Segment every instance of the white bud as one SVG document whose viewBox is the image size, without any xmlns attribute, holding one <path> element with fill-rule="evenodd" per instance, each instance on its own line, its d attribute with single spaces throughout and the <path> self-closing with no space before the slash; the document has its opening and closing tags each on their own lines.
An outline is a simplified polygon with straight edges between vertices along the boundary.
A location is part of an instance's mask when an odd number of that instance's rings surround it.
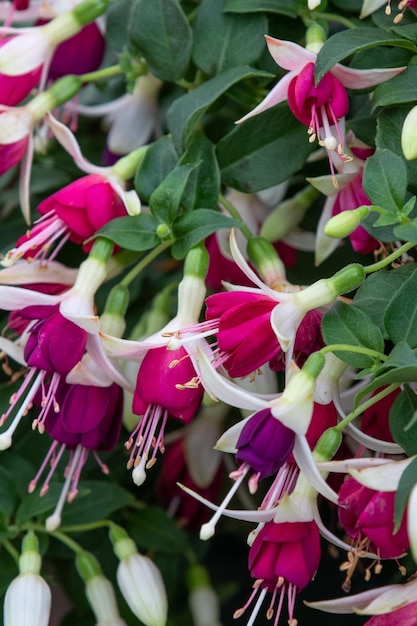
<svg viewBox="0 0 417 626">
<path fill-rule="evenodd" d="M 12 581 L 6 592 L 4 603 L 4 626 L 48 626 L 51 606 L 51 592 L 46 582 L 38 574 L 28 573 L 20 575 Z"/>
</svg>

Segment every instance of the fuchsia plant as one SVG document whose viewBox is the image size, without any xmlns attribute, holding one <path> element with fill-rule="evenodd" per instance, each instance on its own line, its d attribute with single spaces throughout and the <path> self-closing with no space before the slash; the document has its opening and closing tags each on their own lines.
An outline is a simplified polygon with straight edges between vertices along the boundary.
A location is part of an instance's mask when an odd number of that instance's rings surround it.
<svg viewBox="0 0 417 626">
<path fill-rule="evenodd" d="M 42 577 L 41 550 L 52 589 L 70 598 L 67 615 L 56 614 L 54 597 L 50 623 L 107 626 L 183 626 L 226 626 L 234 619 L 253 626 L 266 618 L 272 625 L 333 624 L 337 613 L 365 614 L 368 626 L 409 626 L 416 621 L 417 403 L 416 135 L 412 126 L 417 102 L 415 58 L 417 37 L 415 3 L 365 0 L 362 9 L 334 0 L 230 1 L 25 0 L 0 2 L 0 220 L 0 309 L 4 312 L 0 345 L 0 462 L 0 539 L 5 626 L 47 626 L 51 592 Z M 86 604 L 74 579 L 72 560 L 85 588 Z M 244 600 L 231 598 L 235 589 L 249 589 Z M 116 583 L 126 603 L 119 611 Z M 322 559 L 330 543 L 332 559 Z"/>
</svg>

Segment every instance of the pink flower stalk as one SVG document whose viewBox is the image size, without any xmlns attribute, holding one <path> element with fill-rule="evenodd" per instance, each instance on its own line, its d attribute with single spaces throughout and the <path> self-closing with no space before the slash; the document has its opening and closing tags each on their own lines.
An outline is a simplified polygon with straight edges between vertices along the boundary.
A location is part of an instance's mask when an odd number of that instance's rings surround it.
<svg viewBox="0 0 417 626">
<path fill-rule="evenodd" d="M 253 591 L 247 603 L 233 614 L 235 618 L 240 617 L 250 605 L 261 589 L 259 597 L 247 625 L 252 625 L 267 592 L 273 593 L 266 615 L 268 620 L 272 620 L 275 613 L 274 626 L 278 625 L 285 594 L 287 595 L 289 626 L 296 626 L 297 621 L 294 617 L 294 608 L 296 594 L 303 589 L 312 579 L 319 565 L 321 553 L 320 544 L 320 534 L 316 523 L 312 520 L 303 522 L 289 522 L 277 523 L 273 521 L 266 523 L 258 533 L 250 549 L 249 556 L 249 568 L 252 577 L 256 579 Z"/>
<path fill-rule="evenodd" d="M 266 36 L 266 40 L 269 51 L 275 62 L 282 68 L 290 71 L 275 86 L 262 102 L 252 111 L 240 120 L 239 123 L 272 107 L 281 102 L 288 100 L 289 105 L 295 116 L 309 128 L 309 133 L 312 140 L 316 137 L 329 154 L 333 152 L 340 158 L 345 159 L 343 133 L 339 126 L 339 120 L 348 112 L 348 102 L 346 88 L 358 89 L 372 87 L 391 78 L 404 70 L 404 68 L 359 70 L 336 64 L 315 87 L 313 82 L 314 66 L 317 56 L 315 52 L 304 48 L 295 43 Z M 329 155 L 330 166 L 333 174 L 333 162 Z"/>
<path fill-rule="evenodd" d="M 375 491 L 361 485 L 353 478 L 349 477 L 342 485 L 339 492 L 339 520 L 346 531 L 362 549 L 365 548 L 377 553 L 381 558 L 398 558 L 408 549 L 409 544 L 406 515 L 403 519 L 398 531 L 394 533 L 394 510 L 395 492 Z"/>
<path fill-rule="evenodd" d="M 21 75 L 13 76 L 0 73 L 0 104 L 9 106 L 13 106 L 19 103 L 26 98 L 29 94 L 38 84 L 40 80 L 42 69 L 42 65 Z M 0 39 L 0 48 L 7 44 L 8 39 Z"/>
<path fill-rule="evenodd" d="M 70 459 L 65 474 L 66 480 L 54 512 L 47 520 L 47 528 L 54 531 L 60 524 L 62 511 L 65 501 L 72 502 L 78 492 L 78 484 L 82 469 L 91 451 L 104 474 L 108 474 L 108 468 L 99 459 L 96 452 L 112 450 L 118 441 L 122 424 L 123 408 L 123 390 L 116 383 L 105 387 L 98 387 L 87 385 L 69 385 L 61 380 L 54 394 L 54 402 L 42 407 L 37 421 L 42 420 L 43 428 L 53 440 L 52 444 L 36 476 L 30 483 L 28 489 L 30 493 L 34 491 L 41 476 L 50 462 L 50 466 L 39 495 L 44 496 L 49 488 L 49 483 L 66 449 L 71 451 Z"/>
<path fill-rule="evenodd" d="M 139 369 L 132 407 L 133 413 L 143 416 L 138 425 L 131 435 L 126 445 L 127 449 L 132 449 L 128 464 L 128 468 L 134 467 L 132 475 L 134 482 L 140 486 L 146 478 L 145 470 L 153 466 L 156 461 L 156 455 L 158 451 L 164 452 L 164 431 L 166 423 L 169 417 L 174 418 L 184 424 L 189 424 L 194 417 L 201 403 L 204 391 L 196 375 L 196 371 L 187 351 L 182 347 L 176 350 L 168 350 L 165 346 L 148 350 Z M 155 385 L 155 373 L 158 377 Z"/>
<path fill-rule="evenodd" d="M 1 264 L 7 265 L 22 257 L 32 260 L 38 258 L 44 259 L 50 249 L 57 241 L 61 240 L 50 259 L 54 257 L 65 242 L 69 240 L 77 244 L 82 244 L 84 252 L 89 253 L 95 241 L 84 242 L 91 237 L 105 224 L 113 219 L 126 215 L 124 204 L 106 176 L 97 174 L 91 174 L 73 182 L 47 198 L 36 208 L 42 216 L 29 231 L 18 240 L 15 247 L 7 253 Z"/>
</svg>

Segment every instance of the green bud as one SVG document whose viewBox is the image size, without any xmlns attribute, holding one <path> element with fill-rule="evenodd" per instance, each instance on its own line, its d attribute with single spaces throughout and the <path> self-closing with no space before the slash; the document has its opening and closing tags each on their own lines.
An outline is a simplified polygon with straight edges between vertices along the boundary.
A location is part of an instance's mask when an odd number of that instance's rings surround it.
<svg viewBox="0 0 417 626">
<path fill-rule="evenodd" d="M 353 263 L 348 265 L 336 273 L 332 278 L 328 279 L 333 285 L 336 290 L 338 295 L 340 294 L 347 293 L 358 287 L 364 281 L 366 274 L 362 265 L 355 263 Z"/>
<path fill-rule="evenodd" d="M 110 529 L 109 533 L 109 537 L 111 542 L 113 546 L 113 549 L 117 557 L 121 560 L 128 558 L 133 555 L 137 553 L 138 551 L 134 542 L 128 535 L 124 529 L 117 525 L 113 524 Z"/>
<path fill-rule="evenodd" d="M 184 276 L 193 276 L 202 280 L 204 280 L 208 271 L 209 257 L 208 253 L 204 245 L 198 245 L 193 248 L 188 252 L 185 260 L 184 271 Z"/>
<path fill-rule="evenodd" d="M 323 462 L 332 459 L 334 455 L 337 451 L 341 443 L 342 439 L 342 435 L 340 431 L 337 427 L 333 427 L 327 429 L 321 436 L 319 440 L 314 449 L 313 453 L 314 459 L 318 462 Z"/>
<path fill-rule="evenodd" d="M 283 201 L 268 214 L 261 228 L 260 235 L 269 241 L 279 241 L 294 229 L 302 220 L 307 210 L 318 195 L 318 191 L 311 186 L 307 186 L 292 197 Z"/>
<path fill-rule="evenodd" d="M 417 106 L 414 106 L 407 115 L 404 121 L 401 134 L 401 145 L 404 156 L 408 160 L 412 160 L 417 158 Z"/>
<path fill-rule="evenodd" d="M 125 156 L 121 158 L 113 165 L 111 169 L 112 173 L 121 179 L 124 180 L 130 179 L 134 175 L 148 152 L 149 146 L 145 145 L 133 151 Z"/>
<path fill-rule="evenodd" d="M 311 354 L 309 356 L 305 362 L 301 370 L 304 373 L 314 379 L 318 379 L 317 378 L 323 368 L 325 364 L 325 358 L 323 354 L 319 351 Z"/>
<path fill-rule="evenodd" d="M 326 35 L 322 27 L 318 23 L 314 23 L 310 26 L 309 26 L 306 32 L 306 49 L 313 52 L 318 53 L 324 43 L 326 39 Z M 311 11 L 314 8 L 313 5 L 317 5 L 321 3 L 317 2 L 313 2 L 309 1 L 309 7 Z"/>
<path fill-rule="evenodd" d="M 91 22 L 104 13 L 108 6 L 109 0 L 85 0 L 72 9 L 72 13 L 76 19 L 81 25 L 85 25 Z"/>
<path fill-rule="evenodd" d="M 32 532 L 28 532 L 22 540 L 22 552 L 19 558 L 19 570 L 20 574 L 39 574 L 41 567 L 41 559 L 39 551 L 38 541 L 36 535 Z"/>
<path fill-rule="evenodd" d="M 172 232 L 170 228 L 167 224 L 163 223 L 164 224 L 159 224 L 157 228 L 156 227 L 156 232 L 157 236 L 162 240 L 160 241 L 166 241 L 170 239 L 172 235 Z"/>
<path fill-rule="evenodd" d="M 93 248 L 89 254 L 89 258 L 99 261 L 102 263 L 106 263 L 110 257 L 112 253 L 114 245 L 112 241 L 108 239 L 102 237 L 98 237 L 95 242 Z"/>
<path fill-rule="evenodd" d="M 253 237 L 248 241 L 247 250 L 249 258 L 258 271 L 260 275 L 266 284 L 273 287 L 286 280 L 285 271 L 285 267 L 272 244 L 262 237 Z"/>
<path fill-rule="evenodd" d="M 129 290 L 125 285 L 119 284 L 112 288 L 107 298 L 107 299 L 104 311 L 100 318 L 100 330 L 106 333 L 117 337 L 121 337 L 125 329 L 125 315 L 129 302 Z"/>
<path fill-rule="evenodd" d="M 339 238 L 345 237 L 352 233 L 359 225 L 362 219 L 368 215 L 371 210 L 369 206 L 364 205 L 353 210 L 344 211 L 339 214 L 332 217 L 325 226 L 324 232 L 328 237 Z"/>
<path fill-rule="evenodd" d="M 103 576 L 102 571 L 100 565 L 98 561 L 93 554 L 87 552 L 83 552 L 76 555 L 75 563 L 78 572 L 81 577 L 86 583 L 98 576 Z"/>
</svg>

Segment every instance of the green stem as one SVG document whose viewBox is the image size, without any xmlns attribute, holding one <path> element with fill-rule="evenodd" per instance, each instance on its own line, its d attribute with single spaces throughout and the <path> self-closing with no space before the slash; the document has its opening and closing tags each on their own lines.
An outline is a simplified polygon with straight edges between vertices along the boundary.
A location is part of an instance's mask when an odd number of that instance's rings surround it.
<svg viewBox="0 0 417 626">
<path fill-rule="evenodd" d="M 99 80 L 123 73 L 120 65 L 114 65 L 109 67 L 108 67 L 81 75 L 80 78 L 83 83 L 91 82 Z"/>
<path fill-rule="evenodd" d="M 380 261 L 364 267 L 363 268 L 366 274 L 372 273 L 384 268 L 389 265 L 403 254 L 407 252 L 417 245 L 413 242 L 409 242 L 404 244 L 390 255 Z"/>
<path fill-rule="evenodd" d="M 347 18 L 346 18 L 342 16 L 329 13 L 321 13 L 320 11 L 319 17 L 329 22 L 339 23 L 349 29 L 352 29 L 357 28 L 357 24 Z"/>
<path fill-rule="evenodd" d="M 382 361 L 386 361 L 388 357 L 384 354 L 378 351 L 361 346 L 357 346 L 346 344 L 332 344 L 326 346 L 319 351 L 324 355 L 330 352 L 342 351 L 346 351 L 354 353 L 363 354 L 367 356 L 374 357 Z"/>
<path fill-rule="evenodd" d="M 30 530 L 32 530 L 46 534 L 55 538 L 72 550 L 76 554 L 84 553 L 85 551 L 78 543 L 66 535 L 61 531 L 55 531 L 49 532 L 43 525 L 37 524 L 30 524 Z"/>
<path fill-rule="evenodd" d="M 17 550 L 10 541 L 6 540 L 3 542 L 3 546 L 13 559 L 17 566 L 19 563 L 19 554 Z"/>
<path fill-rule="evenodd" d="M 219 197 L 219 201 L 232 217 L 241 222 L 243 221 L 238 211 L 234 205 L 222 195 L 220 193 Z M 253 234 L 246 225 L 244 222 L 240 228 L 240 230 L 249 241 L 253 236 Z"/>
<path fill-rule="evenodd" d="M 377 394 L 373 396 L 368 400 L 360 405 L 353 411 L 344 418 L 335 428 L 341 431 L 346 426 L 356 419 L 357 417 L 367 409 L 375 404 L 380 400 L 387 396 L 391 393 L 396 389 L 401 386 L 401 382 L 397 384 L 392 384 L 387 387 Z"/>
<path fill-rule="evenodd" d="M 145 267 L 151 263 L 154 259 L 171 245 L 172 241 L 166 241 L 168 242 L 163 242 L 156 247 L 141 260 L 122 280 L 120 284 L 127 287 L 140 273 Z"/>
<path fill-rule="evenodd" d="M 95 530 L 101 528 L 111 527 L 113 524 L 113 522 L 106 520 L 100 520 L 100 521 L 82 524 L 70 526 L 61 526 L 61 532 L 63 533 L 74 532 L 72 533 L 82 532 L 86 532 L 91 530 Z"/>
</svg>

